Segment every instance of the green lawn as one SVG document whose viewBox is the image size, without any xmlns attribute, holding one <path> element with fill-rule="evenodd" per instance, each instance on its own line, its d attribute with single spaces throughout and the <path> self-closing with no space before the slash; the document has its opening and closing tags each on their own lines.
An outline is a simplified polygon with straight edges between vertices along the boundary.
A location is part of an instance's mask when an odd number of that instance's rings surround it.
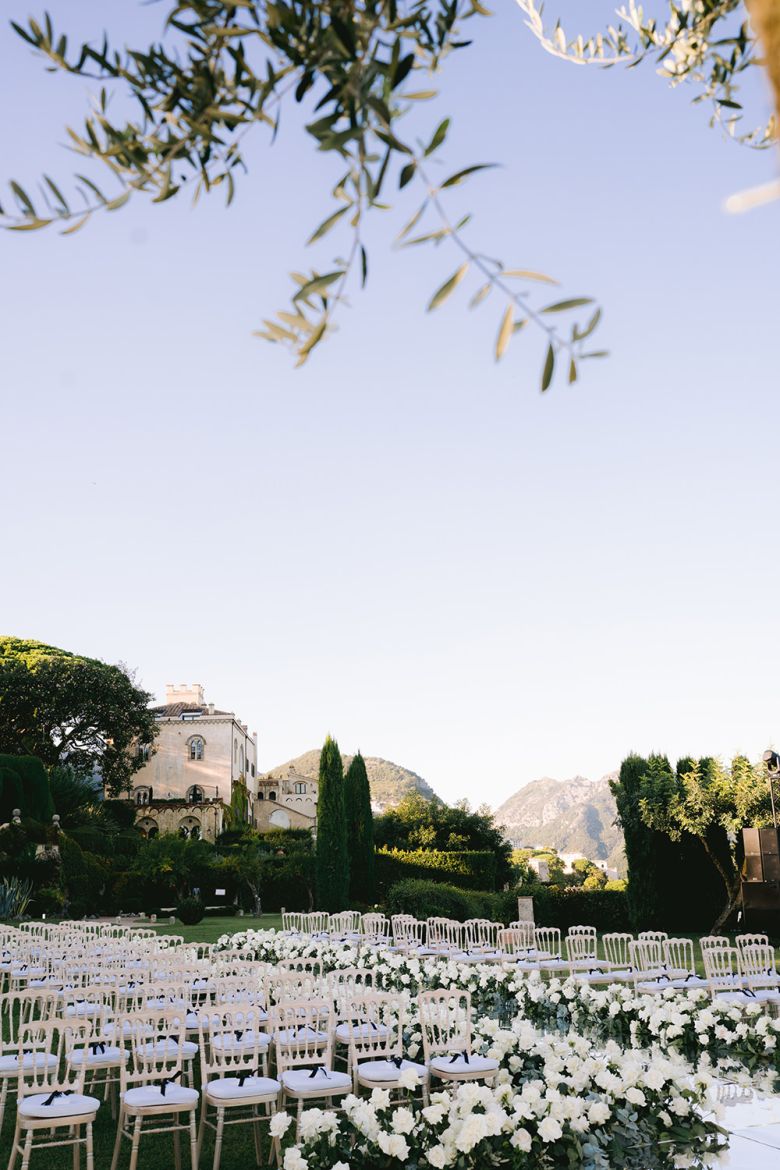
<svg viewBox="0 0 780 1170">
<path fill-rule="evenodd" d="M 187 942 L 195 942 L 214 943 L 223 935 L 249 930 L 270 929 L 281 929 L 281 916 L 277 914 L 265 914 L 259 917 L 245 916 L 206 917 L 195 926 L 187 926 L 176 920 L 172 923 L 166 919 L 155 923 L 139 922 L 135 925 L 153 928 L 159 934 L 169 934 L 181 936 Z"/>
</svg>

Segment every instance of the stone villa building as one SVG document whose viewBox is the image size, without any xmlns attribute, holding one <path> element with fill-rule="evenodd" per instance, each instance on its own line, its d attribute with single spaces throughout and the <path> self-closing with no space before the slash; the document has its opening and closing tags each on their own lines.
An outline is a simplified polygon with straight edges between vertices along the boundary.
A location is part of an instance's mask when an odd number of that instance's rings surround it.
<svg viewBox="0 0 780 1170">
<path fill-rule="evenodd" d="M 318 783 L 309 776 L 298 774 L 291 764 L 287 769 L 262 775 L 258 778 L 255 808 L 255 824 L 259 830 L 301 828 L 313 830 L 316 826 Z"/>
<path fill-rule="evenodd" d="M 254 825 L 258 791 L 257 762 L 257 733 L 249 731 L 233 712 L 217 709 L 213 703 L 206 703 L 202 685 L 196 684 L 166 685 L 165 705 L 152 708 L 160 728 L 153 750 L 146 744 L 139 748 L 147 763 L 135 773 L 132 797 L 138 807 L 136 826 L 146 836 L 177 832 L 186 837 L 214 840 L 230 824 L 238 820 Z"/>
</svg>

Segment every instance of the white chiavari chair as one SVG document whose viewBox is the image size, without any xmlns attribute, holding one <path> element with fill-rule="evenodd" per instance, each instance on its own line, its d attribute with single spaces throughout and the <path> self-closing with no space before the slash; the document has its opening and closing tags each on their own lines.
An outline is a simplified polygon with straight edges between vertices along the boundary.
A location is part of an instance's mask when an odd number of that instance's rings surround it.
<svg viewBox="0 0 780 1170">
<path fill-rule="evenodd" d="M 470 992 L 441 989 L 421 993 L 417 999 L 425 1063 L 432 1077 L 448 1082 L 482 1080 L 493 1081 L 499 1070 L 498 1060 L 472 1053 L 472 1017 Z"/>
</svg>

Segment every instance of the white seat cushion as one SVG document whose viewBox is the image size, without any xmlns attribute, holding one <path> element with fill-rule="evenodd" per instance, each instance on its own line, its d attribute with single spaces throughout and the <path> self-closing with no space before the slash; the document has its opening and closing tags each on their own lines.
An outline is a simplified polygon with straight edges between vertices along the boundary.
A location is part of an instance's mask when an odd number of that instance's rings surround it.
<svg viewBox="0 0 780 1170">
<path fill-rule="evenodd" d="M 445 1055 L 433 1058 L 430 1062 L 431 1070 L 437 1073 L 456 1074 L 470 1073 L 476 1075 L 487 1075 L 497 1071 L 500 1063 L 494 1059 L 471 1054 L 467 1057 L 461 1054 L 452 1056 Z"/>
<path fill-rule="evenodd" d="M 50 1105 L 43 1104 L 50 1098 L 51 1093 L 41 1093 L 25 1097 L 18 1103 L 18 1114 L 23 1117 L 38 1118 L 49 1118 L 68 1117 L 96 1113 L 101 1105 L 100 1101 L 93 1097 L 75 1093 L 56 1096 Z"/>
<path fill-rule="evenodd" d="M 332 1070 L 324 1070 L 319 1067 L 313 1077 L 311 1069 L 294 1069 L 284 1071 L 280 1076 L 280 1080 L 285 1090 L 294 1094 L 327 1095 L 336 1092 L 345 1092 L 352 1089 L 352 1079 L 348 1074 Z"/>
<path fill-rule="evenodd" d="M 91 1017 L 100 1014 L 103 1010 L 103 1005 L 92 1002 L 84 1001 L 71 1003 L 67 1005 L 65 1012 L 66 1017 L 70 1018 L 77 1017 Z"/>
<path fill-rule="evenodd" d="M 282 1088 L 279 1082 L 271 1078 L 259 1076 L 253 1076 L 245 1078 L 242 1085 L 237 1075 L 209 1082 L 206 1087 L 205 1094 L 210 1099 L 219 1101 L 240 1100 L 245 1098 L 263 1096 L 276 1097 Z"/>
<path fill-rule="evenodd" d="M 398 1068 L 395 1062 L 389 1059 L 366 1061 L 358 1065 L 358 1077 L 370 1082 L 394 1083 L 398 1081 L 402 1073 L 412 1069 L 421 1081 L 427 1078 L 427 1070 L 424 1065 L 404 1059 Z"/>
<path fill-rule="evenodd" d="M 275 1038 L 282 1046 L 293 1046 L 306 1040 L 312 1040 L 323 1043 L 327 1042 L 327 1034 L 316 1030 L 307 1025 L 300 1028 L 288 1029 L 280 1029 L 275 1034 Z"/>
<path fill-rule="evenodd" d="M 58 1060 L 56 1055 L 38 1052 L 24 1054 L 22 1064 L 24 1069 L 39 1068 L 52 1068 L 57 1066 Z M 0 1075 L 14 1075 L 18 1073 L 19 1065 L 17 1053 L 0 1056 Z"/>
<path fill-rule="evenodd" d="M 265 1051 L 270 1043 L 268 1035 L 264 1033 L 258 1033 L 249 1029 L 238 1036 L 234 1033 L 219 1033 L 211 1037 L 211 1046 L 214 1051 L 225 1052 L 239 1051 L 243 1049 L 252 1049 L 256 1043 L 261 1050 Z"/>
<path fill-rule="evenodd" d="M 99 1047 L 94 1048 L 90 1046 L 86 1050 L 82 1048 L 74 1049 L 69 1055 L 69 1063 L 75 1066 L 85 1065 L 99 1067 L 117 1065 L 128 1059 L 129 1055 L 128 1051 L 119 1047 L 105 1044 L 103 1050 Z"/>
<path fill-rule="evenodd" d="M 167 1083 L 164 1095 L 161 1086 L 154 1084 L 147 1085 L 127 1090 L 123 1098 L 125 1105 L 131 1108 L 136 1107 L 158 1107 L 162 1110 L 166 1109 L 171 1110 L 192 1108 L 196 1106 L 199 1098 L 199 1091 L 174 1083 Z"/>
<path fill-rule="evenodd" d="M 177 1041 L 168 1037 L 162 1037 L 153 1041 L 149 1041 L 142 1045 L 139 1050 L 145 1055 L 175 1056 L 179 1049 Z M 198 1045 L 194 1042 L 184 1040 L 181 1045 L 182 1056 L 186 1060 L 190 1059 L 198 1052 Z"/>
<path fill-rule="evenodd" d="M 362 1039 L 370 1037 L 383 1038 L 389 1034 L 390 1030 L 386 1025 L 380 1023 L 375 1026 L 369 1023 L 363 1023 L 357 1026 L 351 1025 L 348 1023 L 340 1023 L 335 1030 L 335 1035 L 337 1040 L 343 1043 L 348 1043 L 352 1035 Z"/>
</svg>

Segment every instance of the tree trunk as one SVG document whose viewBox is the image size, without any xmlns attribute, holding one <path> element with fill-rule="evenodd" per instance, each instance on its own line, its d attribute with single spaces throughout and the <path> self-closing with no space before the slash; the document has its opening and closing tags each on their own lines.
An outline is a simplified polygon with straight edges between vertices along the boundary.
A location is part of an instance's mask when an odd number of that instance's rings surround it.
<svg viewBox="0 0 780 1170">
<path fill-rule="evenodd" d="M 726 902 L 711 929 L 710 934 L 718 934 L 739 902 L 741 884 L 738 874 L 729 887 Z"/>
<path fill-rule="evenodd" d="M 746 0 L 751 22 L 762 47 L 764 63 L 773 93 L 776 117 L 780 118 L 780 0 Z"/>
</svg>

